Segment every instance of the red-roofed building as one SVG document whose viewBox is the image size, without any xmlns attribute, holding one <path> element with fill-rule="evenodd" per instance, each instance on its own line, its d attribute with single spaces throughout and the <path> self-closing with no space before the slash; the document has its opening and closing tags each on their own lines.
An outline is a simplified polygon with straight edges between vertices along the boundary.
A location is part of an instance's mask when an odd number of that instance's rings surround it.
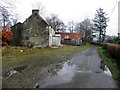
<svg viewBox="0 0 120 90">
<path fill-rule="evenodd" d="M 66 32 L 62 32 L 60 33 L 61 35 L 62 44 L 73 45 L 81 45 L 82 43 L 82 41 L 80 33 L 70 32 L 72 33 Z"/>
</svg>

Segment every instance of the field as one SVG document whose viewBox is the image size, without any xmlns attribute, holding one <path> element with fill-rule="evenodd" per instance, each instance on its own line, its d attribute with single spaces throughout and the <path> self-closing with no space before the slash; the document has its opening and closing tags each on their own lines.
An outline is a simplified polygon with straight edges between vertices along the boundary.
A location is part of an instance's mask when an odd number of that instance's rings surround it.
<svg viewBox="0 0 120 90">
<path fill-rule="evenodd" d="M 68 61 L 72 56 L 78 52 L 79 52 L 91 46 L 87 44 L 86 45 L 78 46 L 64 46 L 57 48 L 48 48 L 50 47 L 44 48 L 34 48 L 16 47 L 2 48 L 2 60 L 3 78 L 3 87 L 13 87 L 11 88 L 20 87 L 34 87 L 34 86 L 38 81 L 41 85 L 43 82 L 42 82 L 45 77 L 53 72 L 55 68 L 59 68 L 60 66 L 59 64 L 63 62 Z M 10 77 L 9 72 L 9 71 L 13 69 L 19 72 L 19 74 L 14 75 Z"/>
</svg>

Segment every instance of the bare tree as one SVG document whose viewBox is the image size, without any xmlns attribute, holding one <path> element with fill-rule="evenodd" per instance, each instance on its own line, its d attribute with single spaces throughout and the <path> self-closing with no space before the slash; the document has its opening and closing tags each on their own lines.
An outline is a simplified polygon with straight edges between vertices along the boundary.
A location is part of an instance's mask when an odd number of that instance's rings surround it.
<svg viewBox="0 0 120 90">
<path fill-rule="evenodd" d="M 17 1 L 15 0 L 1 0 L 0 3 L 1 6 L 5 6 L 9 8 L 15 7 L 14 1 L 15 2 Z"/>
<path fill-rule="evenodd" d="M 32 7 L 35 9 L 39 9 L 39 13 L 40 15 L 44 14 L 45 10 L 45 8 L 40 1 L 34 1 L 34 3 L 32 3 Z"/>
<path fill-rule="evenodd" d="M 70 32 L 74 32 L 74 25 L 73 21 L 69 21 L 68 24 L 68 29 Z"/>
<path fill-rule="evenodd" d="M 79 32 L 78 33 L 81 31 L 80 28 L 80 22 L 78 22 L 75 26 L 75 32 Z"/>
<path fill-rule="evenodd" d="M 65 24 L 59 19 L 57 15 L 53 14 L 52 14 L 50 18 L 47 18 L 48 23 L 51 25 L 56 32 L 65 32 L 66 28 Z"/>
<path fill-rule="evenodd" d="M 0 23 L 1 23 L 1 26 L 11 26 L 13 24 L 13 19 L 15 19 L 15 18 L 13 18 L 15 16 L 12 14 L 13 13 L 13 8 L 15 8 L 15 5 L 14 5 L 15 0 L 10 0 L 8 1 L 8 0 L 2 0 L 0 1 Z M 17 19 L 17 18 L 16 19 Z"/>
<path fill-rule="evenodd" d="M 76 32 L 79 32 L 82 36 L 82 38 L 85 43 L 93 41 L 92 40 L 92 31 L 93 25 L 90 21 L 89 19 L 85 19 L 85 20 L 77 24 L 76 25 L 76 29 L 75 27 Z"/>
</svg>

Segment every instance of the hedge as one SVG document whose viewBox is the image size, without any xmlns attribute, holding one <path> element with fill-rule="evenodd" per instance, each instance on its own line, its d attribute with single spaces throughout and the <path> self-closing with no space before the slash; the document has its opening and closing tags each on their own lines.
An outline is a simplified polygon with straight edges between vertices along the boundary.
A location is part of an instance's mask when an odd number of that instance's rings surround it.
<svg viewBox="0 0 120 90">
<path fill-rule="evenodd" d="M 115 58 L 118 65 L 119 67 L 120 65 L 120 45 L 108 43 L 104 43 L 103 45 L 102 43 L 103 48 L 107 50 L 107 51 L 113 59 L 114 58 Z"/>
</svg>

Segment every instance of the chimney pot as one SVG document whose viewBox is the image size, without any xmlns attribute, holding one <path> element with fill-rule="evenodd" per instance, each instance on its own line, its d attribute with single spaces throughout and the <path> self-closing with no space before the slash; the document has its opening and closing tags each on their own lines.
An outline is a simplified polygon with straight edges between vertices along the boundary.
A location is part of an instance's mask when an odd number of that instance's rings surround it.
<svg viewBox="0 0 120 90">
<path fill-rule="evenodd" d="M 35 14 L 39 14 L 39 10 L 37 9 L 33 9 L 32 12 L 32 14 L 37 13 Z"/>
</svg>

